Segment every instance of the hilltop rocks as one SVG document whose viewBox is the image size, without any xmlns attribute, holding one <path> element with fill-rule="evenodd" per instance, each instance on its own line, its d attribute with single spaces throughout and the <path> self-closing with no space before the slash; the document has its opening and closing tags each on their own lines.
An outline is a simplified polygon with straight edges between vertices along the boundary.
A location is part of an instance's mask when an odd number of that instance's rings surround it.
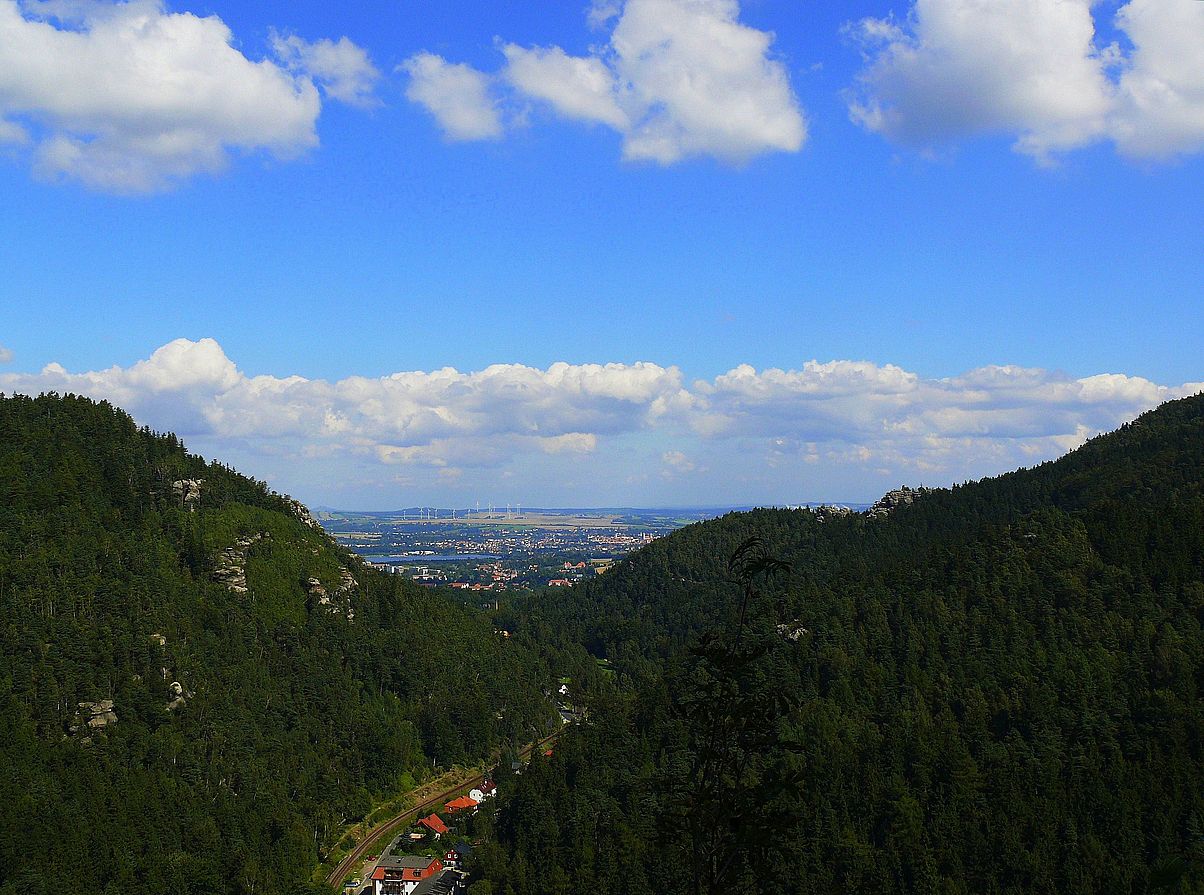
<svg viewBox="0 0 1204 895">
<path fill-rule="evenodd" d="M 853 515 L 853 510 L 848 507 L 831 505 L 822 505 L 813 509 L 813 512 L 818 522 L 822 523 L 835 518 L 845 517 Z"/>
<path fill-rule="evenodd" d="M 287 496 L 285 500 L 291 510 L 296 517 L 305 524 L 319 531 L 325 532 L 321 525 L 313 516 L 307 507 L 299 501 Z"/>
<path fill-rule="evenodd" d="M 890 491 L 877 501 L 867 512 L 867 518 L 872 519 L 878 519 L 886 517 L 899 507 L 913 503 L 917 497 L 929 490 L 924 488 L 914 489 L 904 486 L 902 488 Z"/>
<path fill-rule="evenodd" d="M 270 533 L 257 533 L 255 535 L 239 538 L 232 547 L 225 548 L 218 556 L 217 565 L 213 573 L 213 579 L 225 585 L 232 593 L 242 595 L 248 592 L 246 577 L 246 556 L 250 547 L 262 540 L 270 537 Z"/>
</svg>

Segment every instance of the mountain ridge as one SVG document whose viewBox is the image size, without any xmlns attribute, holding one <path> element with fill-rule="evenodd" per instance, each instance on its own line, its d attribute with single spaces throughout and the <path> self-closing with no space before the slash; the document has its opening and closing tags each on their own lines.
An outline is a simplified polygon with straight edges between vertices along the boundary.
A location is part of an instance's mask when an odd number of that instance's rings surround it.
<svg viewBox="0 0 1204 895">
<path fill-rule="evenodd" d="M 438 766 L 474 762 L 512 742 L 526 742 L 556 720 L 545 694 L 552 678 L 539 656 L 495 636 L 489 619 L 412 584 L 370 569 L 336 546 L 299 504 L 224 466 L 188 454 L 178 438 L 141 429 L 114 406 L 71 396 L 0 397 L 0 645 L 0 801 L 0 892 L 236 893 L 317 892 L 309 876 L 345 827 L 390 794 L 408 789 Z"/>
<path fill-rule="evenodd" d="M 514 796 L 503 800 L 498 848 L 480 859 L 493 888 L 544 895 L 549 867 L 568 889 L 618 893 L 751 891 L 794 892 L 1204 892 L 1204 395 L 1170 403 L 1054 462 L 954 488 L 925 492 L 883 517 L 777 510 L 733 514 L 676 531 L 570 593 L 544 593 L 513 613 L 521 637 L 584 643 L 611 671 L 615 685 L 596 689 L 589 722 L 571 731 L 537 774 L 524 774 Z M 626 854 L 626 876 L 569 833 L 601 824 L 617 831 L 606 842 Z M 753 549 L 791 569 L 747 582 L 734 559 Z M 533 841 L 522 825 L 545 813 L 548 843 Z M 522 876 L 538 860 L 542 878 Z"/>
</svg>

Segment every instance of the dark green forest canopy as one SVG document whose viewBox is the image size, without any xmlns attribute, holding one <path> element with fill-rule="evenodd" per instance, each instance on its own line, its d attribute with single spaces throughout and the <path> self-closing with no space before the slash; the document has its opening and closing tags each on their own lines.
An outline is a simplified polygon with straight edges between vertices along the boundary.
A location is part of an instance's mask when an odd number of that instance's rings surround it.
<svg viewBox="0 0 1204 895">
<path fill-rule="evenodd" d="M 578 892 L 1201 892 L 1204 830 L 1204 398 L 1174 402 L 1052 464 L 957 488 L 927 492 L 884 517 L 765 509 L 699 524 L 651 545 L 587 586 L 530 597 L 492 619 L 357 563 L 265 485 L 188 454 L 175 437 L 142 430 L 113 407 L 67 396 L 0 400 L 0 892 L 261 893 L 305 891 L 314 866 L 342 825 L 431 765 L 477 758 L 546 730 L 550 681 L 564 674 L 587 717 L 516 779 L 505 780 L 495 842 L 475 850 L 479 890 L 518 895 Z M 791 570 L 743 577 L 728 558 L 752 537 Z M 507 643 L 492 634 L 495 624 L 519 632 Z"/>
<path fill-rule="evenodd" d="M 258 482 L 187 453 L 177 437 L 148 431 L 108 404 L 51 395 L 0 398 L 0 893 L 278 893 L 306 891 L 315 866 L 344 824 L 363 815 L 375 796 L 397 792 L 437 765 L 474 761 L 546 729 L 552 709 L 544 694 L 554 677 L 533 651 L 495 637 L 490 619 L 400 579 L 370 570 L 339 549 L 290 501 Z"/>
<path fill-rule="evenodd" d="M 482 890 L 521 895 L 568 892 L 651 893 L 740 891 L 885 893 L 1204 892 L 1204 396 L 1172 402 L 1050 464 L 951 489 L 928 491 L 882 518 L 806 510 L 758 510 L 697 524 L 656 542 L 588 585 L 534 597 L 505 620 L 533 643 L 586 644 L 616 675 L 603 679 L 583 663 L 576 697 L 588 706 L 588 721 L 566 734 L 553 753 L 506 787 L 496 845 L 477 851 Z M 791 572 L 759 578 L 745 627 L 734 618 L 744 587 L 726 568 L 732 551 L 753 536 Z"/>
</svg>

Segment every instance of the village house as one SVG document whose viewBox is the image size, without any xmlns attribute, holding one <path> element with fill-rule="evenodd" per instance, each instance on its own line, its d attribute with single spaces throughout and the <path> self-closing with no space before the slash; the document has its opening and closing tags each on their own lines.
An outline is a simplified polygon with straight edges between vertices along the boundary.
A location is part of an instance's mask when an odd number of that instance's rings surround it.
<svg viewBox="0 0 1204 895">
<path fill-rule="evenodd" d="M 490 780 L 485 780 L 480 787 L 472 789 L 467 796 L 479 804 L 492 797 L 496 794 L 496 785 Z"/>
<path fill-rule="evenodd" d="M 478 805 L 478 801 L 468 796 L 463 796 L 448 802 L 445 806 L 446 813 L 453 814 L 466 810 L 475 811 Z"/>
<path fill-rule="evenodd" d="M 471 844 L 466 841 L 461 841 L 455 847 L 448 849 L 443 858 L 443 863 L 445 867 L 456 868 L 469 856 L 472 850 Z"/>
<path fill-rule="evenodd" d="M 425 828 L 431 832 L 436 840 L 448 832 L 448 827 L 437 814 L 432 813 L 431 815 L 419 819 L 418 825 Z"/>
<path fill-rule="evenodd" d="M 442 863 L 438 858 L 419 856 L 387 856 L 380 860 L 370 879 L 373 887 L 373 895 L 412 895 L 419 884 L 441 872 L 444 868 Z"/>
</svg>

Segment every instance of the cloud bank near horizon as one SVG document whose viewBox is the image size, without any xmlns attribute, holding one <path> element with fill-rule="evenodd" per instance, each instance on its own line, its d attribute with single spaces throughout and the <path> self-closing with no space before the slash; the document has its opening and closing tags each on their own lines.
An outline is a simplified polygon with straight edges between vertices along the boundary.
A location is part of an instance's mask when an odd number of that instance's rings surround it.
<svg viewBox="0 0 1204 895">
<path fill-rule="evenodd" d="M 1055 457 L 1167 400 L 1204 391 L 1204 382 L 1162 385 L 1137 376 L 1109 373 L 1076 379 L 1051 371 L 1011 366 L 982 367 L 952 378 L 928 379 L 894 365 L 844 360 L 805 363 L 796 369 L 757 369 L 744 364 L 711 379 L 688 382 L 678 367 L 653 364 L 554 364 L 543 370 L 519 364 L 498 364 L 467 373 L 451 368 L 329 381 L 292 376 L 247 376 L 213 339 L 177 339 L 130 366 L 75 373 L 54 362 L 36 373 L 0 372 L 0 393 L 70 392 L 113 402 L 153 429 L 173 431 L 217 455 L 272 467 L 272 474 L 246 469 L 310 500 L 338 491 L 339 476 L 354 468 L 356 494 L 378 495 L 381 507 L 405 502 L 406 494 L 449 503 L 492 482 L 504 481 L 511 492 L 570 505 L 646 494 L 657 501 L 693 502 L 710 493 L 714 502 L 790 502 L 805 499 L 862 499 L 898 482 L 948 484 Z M 844 495 L 814 491 L 839 486 Z"/>
</svg>

